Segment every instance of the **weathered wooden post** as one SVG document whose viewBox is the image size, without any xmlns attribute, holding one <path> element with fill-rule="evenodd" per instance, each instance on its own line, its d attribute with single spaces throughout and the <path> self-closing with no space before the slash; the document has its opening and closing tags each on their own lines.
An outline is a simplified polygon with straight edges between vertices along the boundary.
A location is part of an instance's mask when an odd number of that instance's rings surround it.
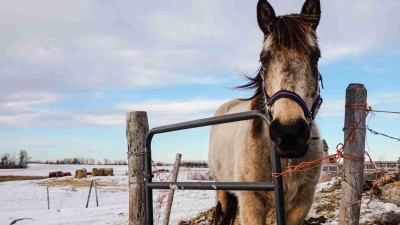
<svg viewBox="0 0 400 225">
<path fill-rule="evenodd" d="M 163 224 L 166 225 L 170 224 L 169 223 L 170 216 L 172 205 L 173 200 L 174 192 L 175 189 L 170 189 L 167 201 L 167 205 L 166 206 L 164 220 Z M 172 178 L 172 182 L 176 182 L 177 180 L 181 158 L 182 155 L 179 153 L 177 153 L 173 171 Z"/>
<path fill-rule="evenodd" d="M 96 202 L 97 208 L 99 206 L 98 201 L 97 187 L 97 185 L 96 180 L 94 180 L 95 194 L 96 198 Z"/>
<path fill-rule="evenodd" d="M 366 108 L 367 96 L 367 92 L 363 84 L 350 84 L 346 90 L 346 102 L 344 130 L 344 136 L 345 140 L 350 137 L 344 147 L 343 174 L 343 178 L 341 190 L 341 199 L 339 217 L 339 225 L 359 225 L 363 180 L 364 160 L 365 142 L 366 129 L 365 124 L 365 117 L 366 111 L 361 109 L 354 109 L 357 108 Z"/>
<path fill-rule="evenodd" d="M 47 198 L 48 206 L 48 210 L 50 210 L 50 206 L 49 193 L 49 187 L 47 187 Z"/>
<path fill-rule="evenodd" d="M 145 191 L 144 182 L 144 162 L 145 142 L 149 129 L 148 121 L 147 117 L 147 113 L 142 111 L 137 111 L 135 112 L 131 112 L 127 114 L 126 122 L 127 126 L 126 134 L 128 147 L 128 165 L 129 187 L 129 225 L 145 225 L 145 202 L 144 195 Z"/>
<path fill-rule="evenodd" d="M 93 186 L 94 180 L 92 180 L 91 183 L 88 196 L 86 206 L 87 209 L 88 207 L 90 198 L 91 192 Z"/>
</svg>

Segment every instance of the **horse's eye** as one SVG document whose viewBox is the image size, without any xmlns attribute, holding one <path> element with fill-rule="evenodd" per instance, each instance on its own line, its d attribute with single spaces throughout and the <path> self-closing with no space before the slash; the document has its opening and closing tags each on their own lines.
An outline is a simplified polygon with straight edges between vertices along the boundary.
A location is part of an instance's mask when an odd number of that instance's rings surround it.
<svg viewBox="0 0 400 225">
<path fill-rule="evenodd" d="M 311 60 L 314 65 L 316 65 L 318 63 L 319 59 L 321 56 L 320 52 L 318 51 L 316 51 L 312 53 L 311 56 Z"/>
<path fill-rule="evenodd" d="M 312 56 L 312 58 L 311 59 L 313 64 L 316 65 L 318 64 L 319 58 L 318 56 Z"/>
<path fill-rule="evenodd" d="M 268 62 L 268 60 L 264 58 L 261 58 L 260 61 L 263 66 L 266 66 Z"/>
</svg>

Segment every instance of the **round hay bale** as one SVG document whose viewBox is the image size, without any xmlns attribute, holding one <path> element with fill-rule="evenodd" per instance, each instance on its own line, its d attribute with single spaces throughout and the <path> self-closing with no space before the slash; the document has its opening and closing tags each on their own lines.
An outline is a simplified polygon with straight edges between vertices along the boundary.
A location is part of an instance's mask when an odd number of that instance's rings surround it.
<svg viewBox="0 0 400 225">
<path fill-rule="evenodd" d="M 98 173 L 99 175 L 97 176 L 105 176 L 105 169 L 104 168 L 100 168 L 98 169 Z"/>
<path fill-rule="evenodd" d="M 80 178 L 78 179 L 85 177 L 87 177 L 87 171 L 84 167 L 83 169 L 79 169 L 75 171 L 75 178 Z"/>
<path fill-rule="evenodd" d="M 391 201 L 396 203 L 399 204 L 400 202 L 400 181 L 398 181 L 385 185 L 382 189 L 382 193 L 381 197 L 385 199 L 391 200 Z"/>
<path fill-rule="evenodd" d="M 97 168 L 92 168 L 92 176 L 99 176 L 99 169 Z"/>
<path fill-rule="evenodd" d="M 105 176 L 114 176 L 113 172 L 113 168 L 105 168 Z"/>
</svg>

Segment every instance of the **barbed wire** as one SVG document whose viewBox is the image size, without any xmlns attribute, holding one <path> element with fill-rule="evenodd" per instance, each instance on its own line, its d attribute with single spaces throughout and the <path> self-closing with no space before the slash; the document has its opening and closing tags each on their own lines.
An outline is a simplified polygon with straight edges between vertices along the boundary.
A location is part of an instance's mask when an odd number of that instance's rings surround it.
<svg viewBox="0 0 400 225">
<path fill-rule="evenodd" d="M 371 112 L 382 113 L 396 114 L 400 114 L 400 112 L 394 111 L 379 110 L 371 110 Z"/>
<path fill-rule="evenodd" d="M 375 135 L 378 135 L 386 137 L 392 139 L 399 141 L 400 141 L 400 138 L 393 137 L 386 134 L 381 133 L 371 129 L 367 126 L 366 125 L 366 129 L 371 133 Z"/>
</svg>

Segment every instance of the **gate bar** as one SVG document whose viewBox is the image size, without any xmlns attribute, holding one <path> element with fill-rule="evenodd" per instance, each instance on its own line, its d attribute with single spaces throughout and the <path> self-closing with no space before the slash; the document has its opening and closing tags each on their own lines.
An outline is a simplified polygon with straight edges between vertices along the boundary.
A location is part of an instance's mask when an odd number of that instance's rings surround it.
<svg viewBox="0 0 400 225">
<path fill-rule="evenodd" d="M 145 208 L 146 224 L 153 225 L 153 201 L 152 190 L 157 186 L 159 182 L 152 183 L 153 176 L 151 169 L 152 158 L 151 157 L 151 142 L 154 135 L 157 134 L 199 127 L 234 122 L 258 118 L 263 119 L 266 124 L 269 125 L 269 121 L 265 115 L 256 110 L 243 112 L 225 115 L 216 117 L 212 117 L 190 121 L 153 128 L 149 132 L 146 139 L 146 151 L 144 155 L 145 165 Z M 285 216 L 285 212 L 283 199 L 283 186 L 282 177 L 273 178 L 274 185 L 270 182 L 252 182 L 255 183 L 264 183 L 266 190 L 272 184 L 275 188 L 275 203 L 277 222 L 278 225 L 286 225 Z M 276 153 L 276 151 L 271 151 L 272 173 L 281 173 L 280 158 Z M 165 188 L 169 190 L 174 182 L 165 182 Z M 227 190 L 234 190 L 227 186 Z M 217 182 L 213 184 L 223 183 L 225 182 Z M 185 188 L 184 184 L 179 187 Z M 237 182 L 228 182 L 232 184 Z"/>
<path fill-rule="evenodd" d="M 271 182 L 153 182 L 146 185 L 151 189 L 164 189 L 187 190 L 247 190 L 268 191 L 273 191 L 275 187 L 275 184 Z"/>
</svg>

